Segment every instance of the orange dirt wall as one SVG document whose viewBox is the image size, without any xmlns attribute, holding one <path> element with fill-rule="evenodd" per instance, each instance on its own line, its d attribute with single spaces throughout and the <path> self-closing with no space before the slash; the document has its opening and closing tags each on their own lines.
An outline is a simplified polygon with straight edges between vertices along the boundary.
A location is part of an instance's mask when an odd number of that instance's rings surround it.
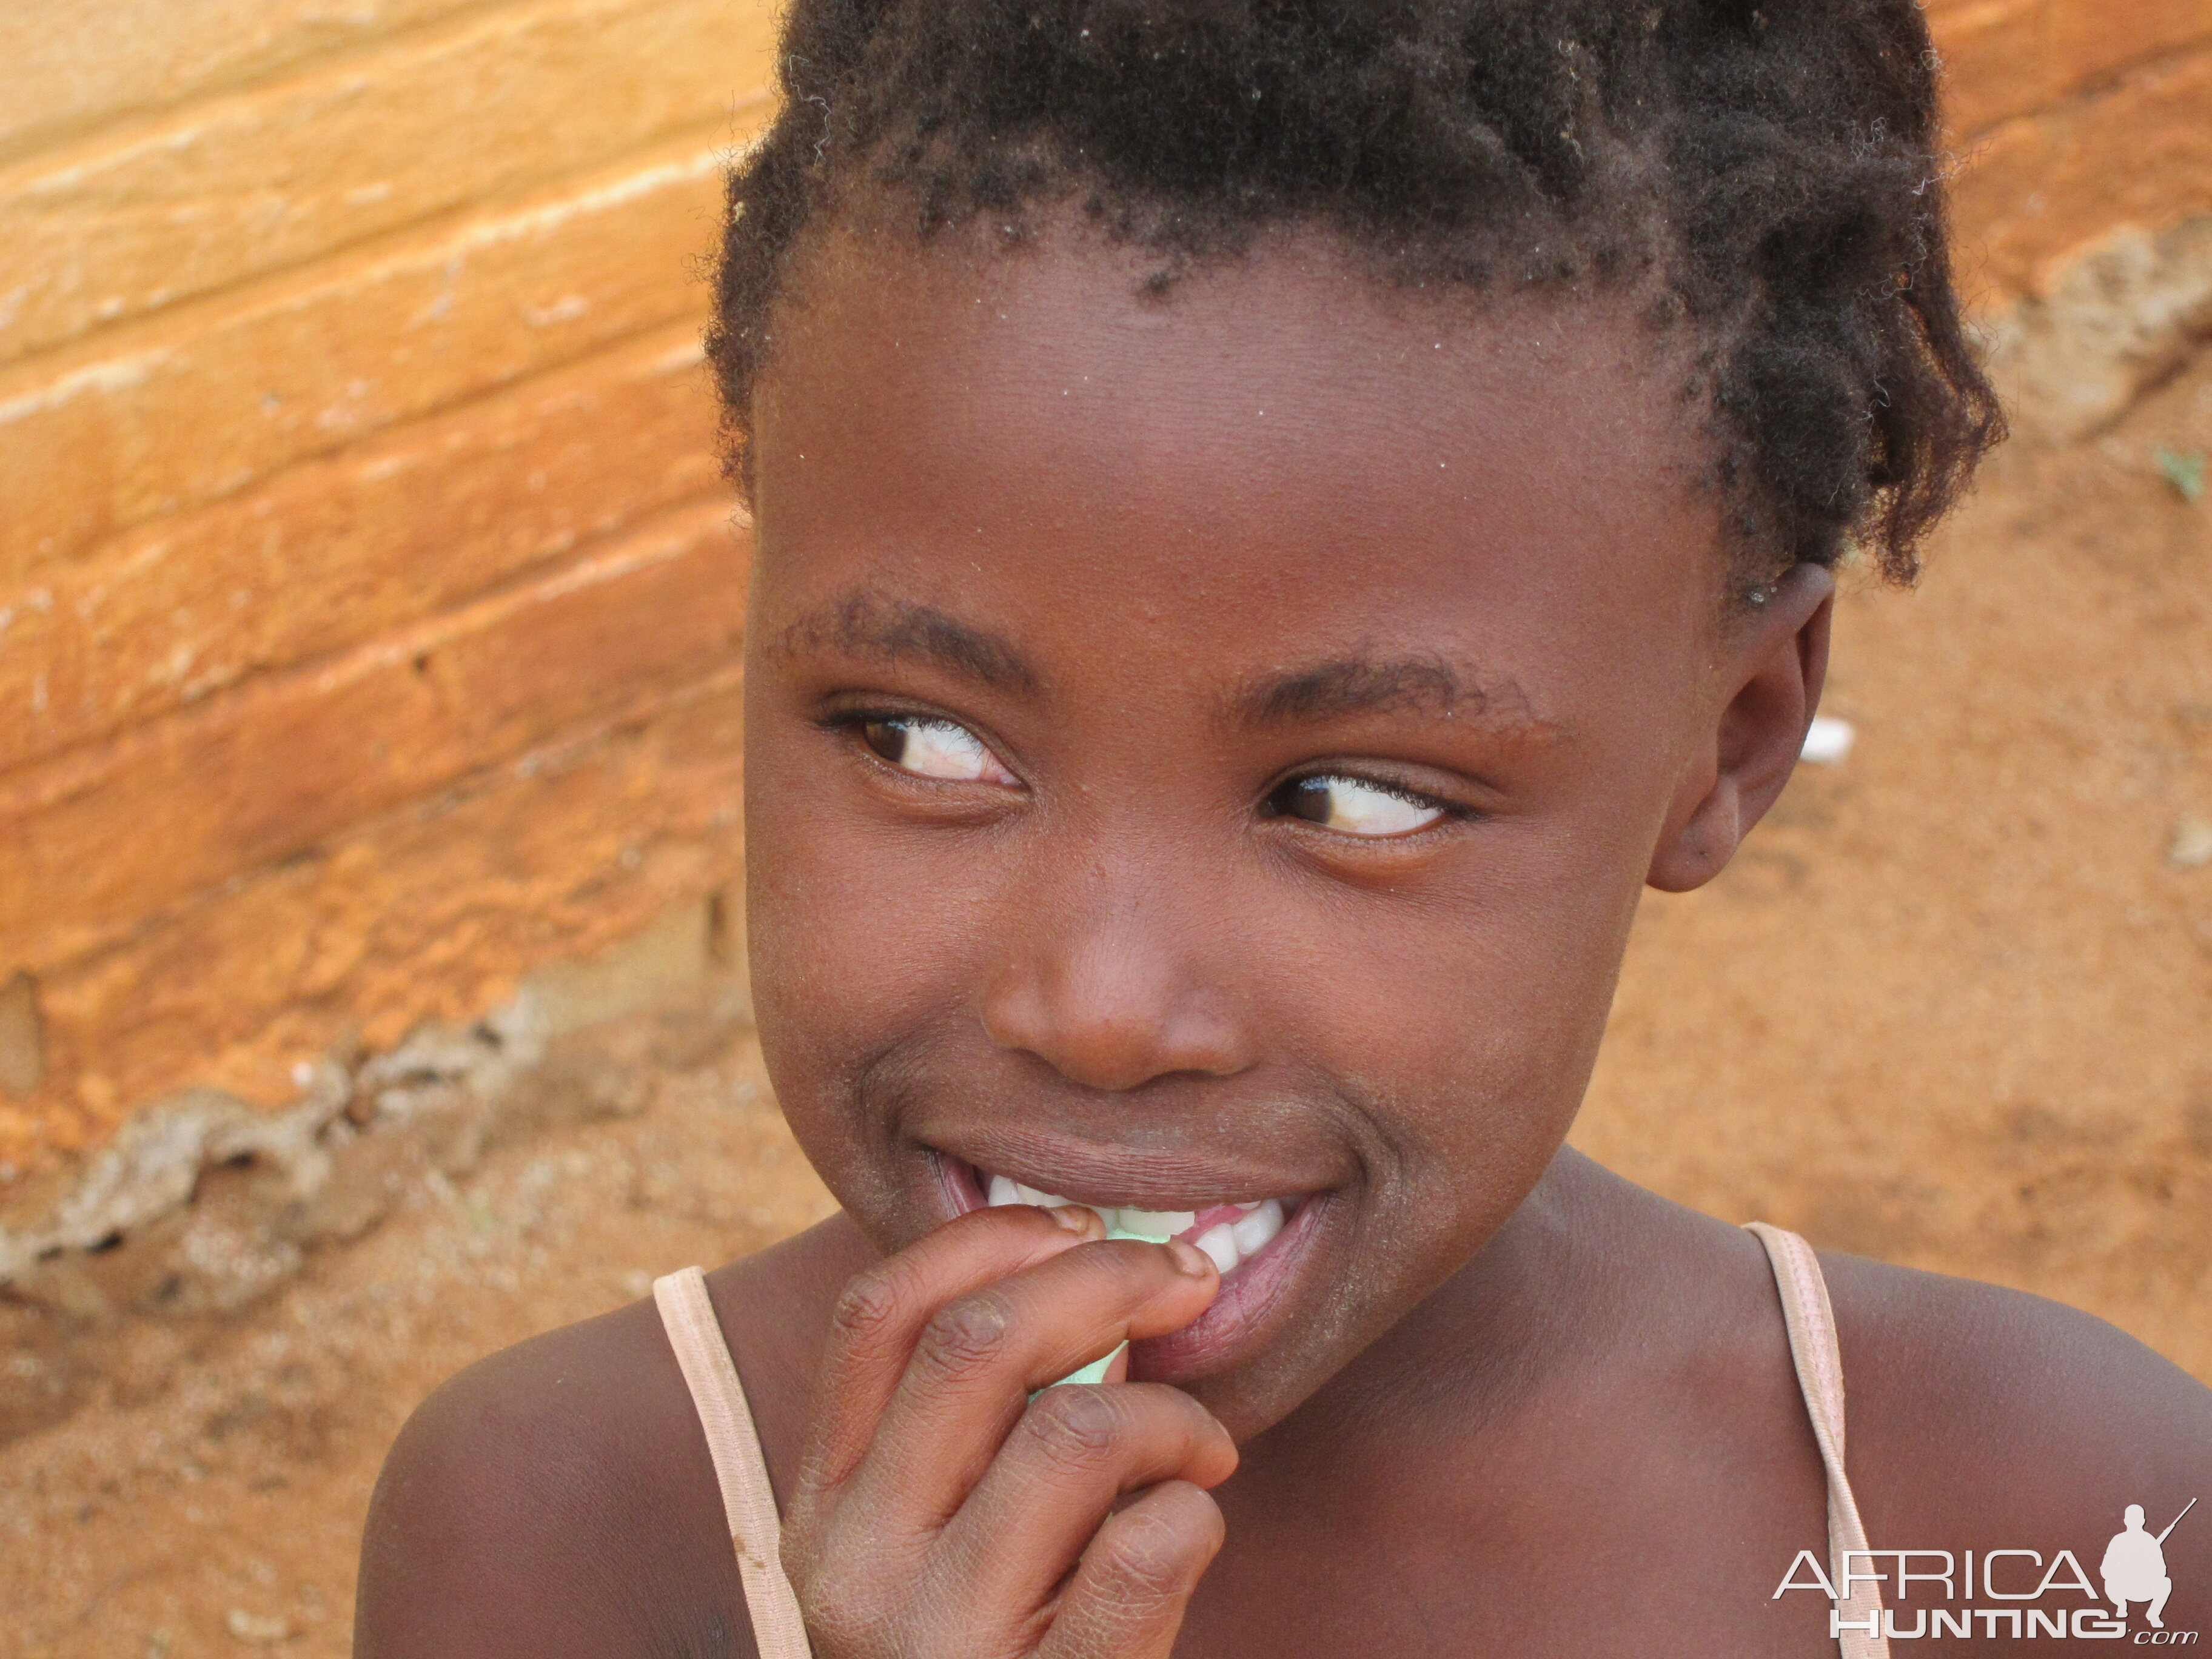
<svg viewBox="0 0 2212 1659">
<path fill-rule="evenodd" d="M 2154 228 L 2212 209 L 2212 0 L 1933 0 L 1926 10 L 1944 66 L 1957 173 L 1954 180 L 1959 225 L 1958 258 L 1970 290 L 1986 306 L 2044 291 L 2069 252 L 2124 224 Z"/>
<path fill-rule="evenodd" d="M 338 1042 L 386 1043 L 417 1018 L 481 1011 L 537 963 L 592 950 L 736 872 L 743 532 L 716 478 L 698 341 L 722 160 L 766 115 L 774 11 L 747 0 L 126 0 L 121 6 L 0 8 L 0 1179 L 100 1143 L 130 1111 L 174 1087 L 206 1081 L 272 1104 L 295 1093 L 294 1068 Z M 2055 259 L 2122 222 L 2160 223 L 2212 207 L 2212 0 L 1939 0 L 1930 18 L 1952 73 L 1962 264 L 1989 304 L 2035 291 Z"/>
<path fill-rule="evenodd" d="M 540 963 L 588 951 L 732 877 L 740 861 L 738 649 L 746 545 L 716 471 L 699 336 L 722 162 L 767 112 L 774 14 L 750 0 L 127 0 L 120 7 L 0 7 L 0 1176 L 96 1144 L 151 1097 L 202 1081 L 272 1104 L 295 1095 L 295 1067 L 342 1043 L 387 1044 L 419 1018 L 477 1013 Z"/>
</svg>

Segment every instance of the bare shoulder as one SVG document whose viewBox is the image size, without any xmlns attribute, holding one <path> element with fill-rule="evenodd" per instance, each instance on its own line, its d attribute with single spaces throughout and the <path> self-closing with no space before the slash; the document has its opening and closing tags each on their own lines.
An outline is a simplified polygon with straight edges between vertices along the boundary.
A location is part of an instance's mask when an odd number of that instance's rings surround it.
<svg viewBox="0 0 2212 1659">
<path fill-rule="evenodd" d="M 2141 1505 L 2155 1534 L 2196 1498 L 2204 1500 L 2162 1544 L 2173 1595 L 2165 1623 L 2176 1630 L 2212 1628 L 2212 1390 L 2124 1332 L 2087 1313 L 2044 1298 L 1976 1282 L 1826 1254 L 1821 1257 L 1837 1310 L 1848 1395 L 1849 1466 L 1872 1540 L 1880 1547 L 2035 1552 L 2046 1569 L 2067 1549 L 2094 1582 L 2109 1541 L 2123 1530 L 2128 1505 Z M 2028 1571 L 2026 1555 L 2007 1559 L 2006 1571 Z"/>
<path fill-rule="evenodd" d="M 372 1500 L 363 1543 L 356 1632 L 361 1659 L 443 1659 L 443 1656 L 749 1655 L 738 1584 L 714 1476 L 684 1383 L 650 1300 L 532 1340 L 483 1360 L 441 1385 L 410 1417 L 388 1455 Z"/>
<path fill-rule="evenodd" d="M 623 1655 L 749 1659 L 755 1649 L 714 1470 L 687 1385 L 653 1302 L 648 1300 L 532 1339 L 486 1358 L 444 1383 L 413 1413 L 390 1452 L 373 1498 L 362 1549 L 356 1650 L 362 1659 L 487 1659 Z M 837 1290 L 873 1254 L 848 1222 L 839 1218 L 708 1276 L 711 1302 L 738 1364 L 779 1498 L 786 1497 L 805 1425 L 814 1358 Z"/>
</svg>

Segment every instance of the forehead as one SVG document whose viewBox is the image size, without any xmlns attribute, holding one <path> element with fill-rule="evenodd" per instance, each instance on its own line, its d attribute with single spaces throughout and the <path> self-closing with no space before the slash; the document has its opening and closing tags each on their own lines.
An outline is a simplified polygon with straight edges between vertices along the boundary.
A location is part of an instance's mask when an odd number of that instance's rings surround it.
<svg viewBox="0 0 2212 1659">
<path fill-rule="evenodd" d="M 796 300 L 784 307 L 753 410 L 758 604 L 789 617 L 859 588 L 972 613 L 1016 630 L 1115 627 L 1127 648 L 1210 653 L 1231 677 L 1245 677 L 1273 653 L 1310 658 L 1377 646 L 1466 659 L 1623 653 L 1656 636 L 1704 633 L 1716 615 L 1723 562 L 1708 459 L 1682 399 L 1683 368 L 1623 301 L 1498 297 L 1395 287 L 1355 267 L 1323 237 L 1284 237 L 1148 291 L 1148 258 L 1070 232 L 1003 252 L 840 235 L 808 260 Z"/>
</svg>

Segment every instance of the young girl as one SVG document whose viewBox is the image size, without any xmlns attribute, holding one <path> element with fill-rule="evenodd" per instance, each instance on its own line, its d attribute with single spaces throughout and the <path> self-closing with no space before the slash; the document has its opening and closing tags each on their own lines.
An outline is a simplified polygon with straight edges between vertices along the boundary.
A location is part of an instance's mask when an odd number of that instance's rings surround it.
<svg viewBox="0 0 2212 1659">
<path fill-rule="evenodd" d="M 1709 881 L 1784 785 L 1821 687 L 1834 564 L 1851 548 L 1898 580 L 2000 423 L 1966 345 L 1946 261 L 1932 55 L 1911 0 L 799 0 L 786 34 L 784 112 L 734 179 L 712 348 L 757 533 L 747 663 L 750 919 L 762 1042 L 785 1113 L 843 1211 L 779 1247 L 480 1364 L 426 1402 L 391 1454 L 364 1544 L 360 1655 L 1285 1659 L 1352 1654 L 1871 1655 L 1899 1640 L 2194 1642 L 2211 1608 L 2212 1450 L 2212 1394 L 2108 1326 L 2033 1297 L 1833 1255 L 1681 1210 L 1565 1151 L 1640 891 Z"/>
</svg>

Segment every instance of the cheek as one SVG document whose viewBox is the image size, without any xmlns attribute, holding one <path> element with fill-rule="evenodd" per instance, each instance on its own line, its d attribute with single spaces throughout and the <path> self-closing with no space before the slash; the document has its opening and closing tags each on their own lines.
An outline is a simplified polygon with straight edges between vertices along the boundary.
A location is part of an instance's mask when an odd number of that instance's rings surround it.
<svg viewBox="0 0 2212 1659">
<path fill-rule="evenodd" d="M 762 1055 L 781 1113 L 811 1165 L 879 1249 L 895 1251 L 917 1237 L 898 1156 L 878 1103 L 897 1081 L 884 1061 L 910 1037 L 919 1006 L 942 989 L 932 985 L 931 952 L 912 935 L 910 912 L 900 902 L 898 878 L 877 855 L 861 859 L 851 830 L 813 809 L 805 787 L 781 788 L 772 757 L 748 756 L 747 945 Z"/>
<path fill-rule="evenodd" d="M 1544 848 L 1520 843 L 1443 902 L 1392 924 L 1340 928 L 1334 961 L 1339 995 L 1312 998 L 1308 1017 L 1326 1023 L 1334 1051 L 1323 1059 L 1387 1120 L 1391 1166 L 1373 1195 L 1378 1208 L 1368 1243 L 1375 1273 L 1397 1281 L 1381 1295 L 1418 1297 L 1480 1248 L 1534 1187 L 1554 1157 L 1578 1110 L 1606 1025 L 1620 954 L 1641 886 L 1633 860 L 1584 839 L 1546 836 Z"/>
<path fill-rule="evenodd" d="M 1422 1111 L 1407 1126 L 1413 1146 L 1437 1143 L 1458 1157 L 1470 1139 L 1488 1139 L 1523 1121 L 1537 1133 L 1574 1111 L 1607 1019 L 1618 967 L 1640 889 L 1640 872 L 1618 856 L 1589 856 L 1549 836 L 1551 848 L 1504 848 L 1435 901 L 1401 911 L 1363 907 L 1285 946 L 1311 953 L 1310 966 L 1291 980 L 1311 988 L 1309 1017 L 1324 1019 L 1339 1038 L 1332 1067 L 1346 1076 L 1390 1080 L 1377 1094 L 1443 1103 Z"/>
<path fill-rule="evenodd" d="M 988 862 L 952 857 L 957 838 L 897 829 L 869 812 L 858 812 L 809 730 L 788 736 L 759 724 L 748 736 L 747 823 L 748 950 L 763 1051 L 779 1096 L 795 1115 L 839 1103 L 856 1075 L 925 1024 L 966 1005 L 957 920 L 962 880 L 972 884 Z"/>
</svg>

